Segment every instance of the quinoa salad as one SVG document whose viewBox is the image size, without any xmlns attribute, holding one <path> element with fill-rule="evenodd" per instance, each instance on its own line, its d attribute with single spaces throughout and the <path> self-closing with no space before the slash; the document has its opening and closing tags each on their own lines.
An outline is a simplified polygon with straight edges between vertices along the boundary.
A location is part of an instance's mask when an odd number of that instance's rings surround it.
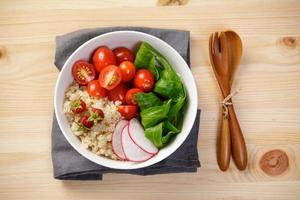
<svg viewBox="0 0 300 200">
<path fill-rule="evenodd" d="M 112 137 L 112 134 L 117 123 L 120 121 L 121 117 L 117 107 L 122 102 L 118 101 L 114 102 L 109 100 L 106 98 L 97 99 L 89 96 L 85 89 L 83 86 L 79 87 L 78 83 L 73 83 L 68 89 L 65 94 L 65 99 L 63 109 L 68 121 L 72 131 L 78 137 L 85 148 L 90 149 L 94 154 L 101 155 L 114 160 L 117 160 L 118 158 L 113 152 L 111 141 Z M 72 107 L 77 101 L 83 100 L 86 105 L 86 111 L 78 114 L 72 111 Z M 93 114 L 94 118 L 94 123 L 92 127 L 88 128 L 82 125 L 80 120 L 83 116 Z M 103 113 L 103 118 L 94 114 L 92 108 L 97 109 L 101 109 Z"/>
</svg>

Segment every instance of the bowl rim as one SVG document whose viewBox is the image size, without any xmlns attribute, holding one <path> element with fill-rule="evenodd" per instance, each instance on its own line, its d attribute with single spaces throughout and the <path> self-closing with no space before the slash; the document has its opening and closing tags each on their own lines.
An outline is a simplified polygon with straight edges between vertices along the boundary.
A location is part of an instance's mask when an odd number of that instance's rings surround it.
<svg viewBox="0 0 300 200">
<path fill-rule="evenodd" d="M 70 145 L 81 155 L 85 158 L 99 165 L 107 167 L 113 169 L 137 169 L 147 167 L 155 164 L 167 158 L 172 154 L 182 145 L 189 135 L 190 133 L 196 118 L 197 110 L 198 97 L 196 83 L 189 66 L 179 53 L 170 45 L 168 43 L 157 37 L 143 32 L 126 30 L 121 30 L 119 31 L 113 31 L 102 34 L 92 38 L 88 40 L 82 44 L 78 47 L 76 49 L 66 60 L 63 66 L 60 71 L 56 81 L 54 99 L 55 116 L 60 129 L 62 133 Z M 123 165 L 120 163 L 124 161 L 115 161 L 121 164 L 117 166 L 108 165 L 105 163 L 100 163 L 95 159 L 89 155 L 85 155 L 84 151 L 82 150 L 83 146 L 79 146 L 74 144 L 71 139 L 68 135 L 63 129 L 63 125 L 60 119 L 60 117 L 57 111 L 57 99 L 59 88 L 58 86 L 66 65 L 68 64 L 73 56 L 85 46 L 90 43 L 91 43 L 101 37 L 105 37 L 106 36 L 116 34 L 120 34 L 118 33 L 138 34 L 158 41 L 167 47 L 168 51 L 170 51 L 175 55 L 183 62 L 184 62 L 188 70 L 187 72 L 191 78 L 189 81 L 189 87 L 191 87 L 194 93 L 193 95 L 195 100 L 188 102 L 192 103 L 191 108 L 196 107 L 192 111 L 190 119 L 188 123 L 190 124 L 186 131 L 187 132 L 181 140 L 175 143 L 172 149 L 165 153 L 165 155 L 153 162 L 147 163 L 149 161 L 154 159 L 149 159 L 148 161 L 132 164 L 134 165 Z M 130 163 L 130 161 L 125 161 L 126 163 Z M 178 134 L 183 134 L 182 131 Z M 186 86 L 185 82 L 182 83 Z"/>
</svg>

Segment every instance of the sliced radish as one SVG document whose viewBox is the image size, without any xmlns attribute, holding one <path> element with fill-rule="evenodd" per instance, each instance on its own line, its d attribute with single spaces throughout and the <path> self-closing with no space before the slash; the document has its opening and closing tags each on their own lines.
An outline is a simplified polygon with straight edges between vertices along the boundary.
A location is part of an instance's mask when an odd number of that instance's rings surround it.
<svg viewBox="0 0 300 200">
<path fill-rule="evenodd" d="M 119 121 L 115 128 L 115 129 L 112 135 L 112 142 L 113 152 L 120 158 L 124 160 L 126 159 L 122 146 L 121 135 L 124 128 L 125 127 L 128 125 L 128 121 L 126 120 L 122 120 L 120 121 Z"/>
<path fill-rule="evenodd" d="M 141 149 L 150 154 L 157 154 L 158 150 L 158 148 L 147 138 L 146 137 L 144 133 L 144 130 L 141 124 L 137 119 L 134 118 L 129 121 L 129 135 L 135 144 L 141 148 Z"/>
<path fill-rule="evenodd" d="M 134 162 L 142 162 L 147 160 L 154 156 L 153 154 L 150 154 L 144 151 L 135 144 L 132 140 L 129 135 L 128 129 L 128 125 L 123 129 L 122 134 L 122 145 L 125 156 L 127 160 Z"/>
</svg>

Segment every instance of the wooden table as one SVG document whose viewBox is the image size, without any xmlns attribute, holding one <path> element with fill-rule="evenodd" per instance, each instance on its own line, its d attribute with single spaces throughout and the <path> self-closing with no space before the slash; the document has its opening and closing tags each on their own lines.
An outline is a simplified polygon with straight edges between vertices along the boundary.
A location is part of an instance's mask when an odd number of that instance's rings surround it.
<svg viewBox="0 0 300 200">
<path fill-rule="evenodd" d="M 0 89 L 2 93 L 0 97 L 0 199 L 131 199 L 257 199 L 300 199 L 300 193 L 300 4 L 299 0 L 292 1 L 266 0 L 225 1 L 217 0 L 203 1 L 191 0 L 180 6 L 158 6 L 155 0 L 122 0 L 102 1 L 96 0 L 86 1 L 80 0 L 54 1 L 22 0 L 0 0 Z M 191 59 L 192 71 L 197 82 L 199 97 L 199 106 L 202 110 L 201 125 L 198 146 L 202 167 L 197 173 L 161 175 L 143 177 L 131 175 L 107 174 L 104 181 L 58 181 L 53 178 L 50 150 L 51 142 L 50 138 L 53 108 L 54 87 L 58 72 L 54 65 L 55 36 L 83 28 L 113 26 L 143 26 L 191 30 Z M 211 68 L 208 53 L 208 37 L 211 32 L 228 28 L 236 30 L 241 36 L 244 44 L 244 54 L 234 87 L 241 89 L 234 100 L 238 117 L 246 139 L 249 153 L 249 164 L 246 171 L 238 171 L 232 162 L 229 171 L 224 173 L 219 170 L 216 162 L 215 149 L 216 136 L 220 115 L 220 92 Z M 265 172 L 260 167 L 261 158 L 266 165 Z M 263 156 L 269 151 L 271 156 Z"/>
</svg>

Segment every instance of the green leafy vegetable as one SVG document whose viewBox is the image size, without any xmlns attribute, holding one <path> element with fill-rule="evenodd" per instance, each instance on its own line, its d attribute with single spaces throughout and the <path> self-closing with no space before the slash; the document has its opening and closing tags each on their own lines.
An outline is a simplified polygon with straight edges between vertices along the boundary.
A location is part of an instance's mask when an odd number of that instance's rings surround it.
<svg viewBox="0 0 300 200">
<path fill-rule="evenodd" d="M 166 120 L 166 121 L 160 123 L 155 126 L 148 128 L 145 130 L 145 134 L 148 139 L 152 141 L 152 142 L 156 147 L 161 148 L 171 141 L 174 137 L 176 134 L 180 132 L 180 130 L 173 126 L 170 122 Z"/>
<path fill-rule="evenodd" d="M 161 138 L 161 140 L 163 144 L 163 146 L 164 146 L 170 142 L 174 137 L 176 134 L 177 136 L 177 132 L 173 132 L 171 131 L 169 132 L 164 136 Z"/>
<path fill-rule="evenodd" d="M 146 136 L 158 147 L 160 148 L 164 146 L 172 140 L 176 134 L 178 134 L 181 130 L 183 122 L 183 117 L 184 113 L 183 108 L 186 102 L 186 92 L 181 80 L 177 73 L 173 69 L 167 59 L 146 42 L 143 42 L 140 47 L 136 55 L 135 64 L 136 68 L 147 68 L 154 74 L 156 81 L 154 88 L 153 93 L 141 94 L 137 94 L 135 97 L 141 110 L 141 120 L 144 127 Z M 154 94 L 157 94 L 167 100 L 162 104 L 158 97 Z"/>
<path fill-rule="evenodd" d="M 157 67 L 156 66 L 156 60 L 154 55 L 150 61 L 148 68 L 154 76 L 157 81 L 159 78 L 159 71 Z"/>
<path fill-rule="evenodd" d="M 179 83 L 176 79 L 175 73 L 173 73 L 167 70 L 163 70 L 160 74 L 160 78 L 156 83 L 153 91 L 165 97 L 176 100 L 183 96 L 184 96 L 184 92 L 182 84 L 179 80 Z"/>
<path fill-rule="evenodd" d="M 155 106 L 163 105 L 161 101 L 154 93 L 150 92 L 148 93 L 138 93 L 134 96 L 141 110 L 142 110 Z"/>
<path fill-rule="evenodd" d="M 163 125 L 164 133 L 172 132 L 177 133 L 181 131 L 178 129 L 174 126 L 173 126 L 172 122 L 171 124 L 168 120 L 165 120 Z"/>
<path fill-rule="evenodd" d="M 182 110 L 184 105 L 185 105 L 186 99 L 186 92 L 184 88 L 184 92 L 183 96 L 179 97 L 174 103 L 171 107 L 168 115 L 170 116 L 168 118 L 170 122 L 179 129 L 181 129 L 183 117 L 184 114 Z"/>
<path fill-rule="evenodd" d="M 142 42 L 136 55 L 136 57 L 134 63 L 135 67 L 139 69 L 140 68 L 147 68 L 149 65 L 151 61 L 152 58 L 153 60 L 153 57 L 160 56 L 162 55 L 156 51 L 152 46 L 145 42 Z"/>
<path fill-rule="evenodd" d="M 162 138 L 162 132 L 163 124 L 162 122 L 158 124 L 157 125 L 146 129 L 145 131 L 145 135 L 155 146 L 159 148 L 163 147 Z"/>
<path fill-rule="evenodd" d="M 168 113 L 170 109 L 171 100 L 168 101 L 163 103 L 164 104 L 160 106 L 156 106 L 152 107 L 142 110 L 140 114 L 141 116 L 142 126 L 143 124 L 144 128 L 148 128 L 155 125 L 164 119 L 165 119 L 168 117 Z"/>
</svg>

